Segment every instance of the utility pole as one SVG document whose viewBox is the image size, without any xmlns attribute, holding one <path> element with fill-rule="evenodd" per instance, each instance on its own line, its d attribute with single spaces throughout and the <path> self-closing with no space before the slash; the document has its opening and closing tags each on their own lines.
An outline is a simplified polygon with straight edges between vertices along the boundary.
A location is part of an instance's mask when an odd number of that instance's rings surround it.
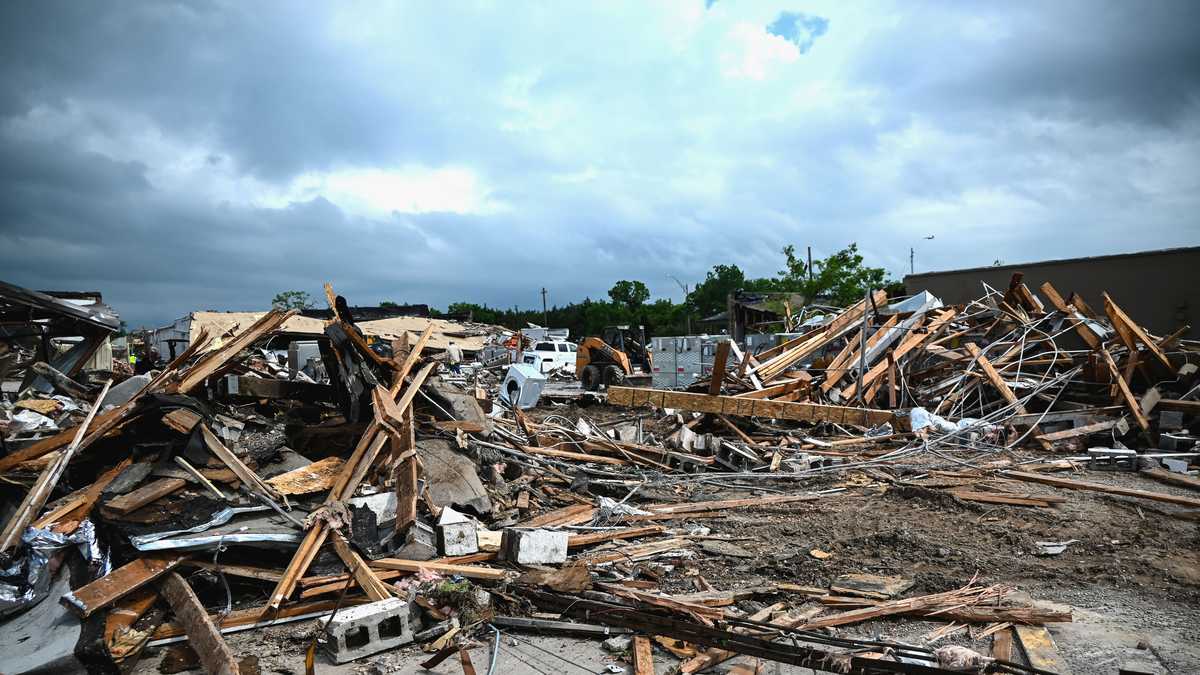
<svg viewBox="0 0 1200 675">
<path fill-rule="evenodd" d="M 811 286 L 812 280 L 812 255 L 811 246 L 807 246 L 807 272 L 808 280 Z"/>
<path fill-rule="evenodd" d="M 692 335 L 690 319 L 690 306 L 688 305 L 690 292 L 688 285 L 682 282 L 672 275 L 668 275 L 668 278 L 670 278 L 676 282 L 684 292 L 684 304 L 686 323 L 686 331 L 688 335 Z"/>
<path fill-rule="evenodd" d="M 910 274 L 915 274 L 915 262 L 914 264 L 915 257 L 914 248 L 910 246 Z"/>
<path fill-rule="evenodd" d="M 549 328 L 547 304 L 546 297 L 547 299 L 547 290 L 544 286 L 541 290 L 541 293 L 543 305 L 544 323 L 546 328 Z"/>
</svg>

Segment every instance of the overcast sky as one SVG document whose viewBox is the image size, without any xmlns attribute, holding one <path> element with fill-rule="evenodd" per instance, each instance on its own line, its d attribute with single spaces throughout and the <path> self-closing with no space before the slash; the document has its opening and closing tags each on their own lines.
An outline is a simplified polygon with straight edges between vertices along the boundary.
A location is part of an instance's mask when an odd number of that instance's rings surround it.
<svg viewBox="0 0 1200 675">
<path fill-rule="evenodd" d="M 618 278 L 641 279 L 656 296 L 681 296 L 670 275 L 693 284 L 715 263 L 736 263 L 753 276 L 781 269 L 780 248 L 789 242 L 823 256 L 856 240 L 870 262 L 903 276 L 914 246 L 918 271 L 1200 244 L 1200 2 L 752 2 L 745 0 L 542 2 L 23 2 L 0 2 L 0 279 L 40 289 L 99 290 L 133 326 L 161 324 L 196 309 L 262 309 L 280 289 L 319 290 L 326 279 L 354 303 L 471 301 L 539 308 L 543 285 L 552 304 L 601 297 Z"/>
</svg>

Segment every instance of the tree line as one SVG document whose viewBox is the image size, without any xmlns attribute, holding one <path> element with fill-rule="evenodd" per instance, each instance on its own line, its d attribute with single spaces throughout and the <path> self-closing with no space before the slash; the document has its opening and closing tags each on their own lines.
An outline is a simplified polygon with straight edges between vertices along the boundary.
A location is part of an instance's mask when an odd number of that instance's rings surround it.
<svg viewBox="0 0 1200 675">
<path fill-rule="evenodd" d="M 531 323 L 556 328 L 568 328 L 574 338 L 600 334 L 604 327 L 614 325 L 643 325 L 650 336 L 685 335 L 690 317 L 693 333 L 719 333 L 726 328 L 724 323 L 700 324 L 701 319 L 715 315 L 726 309 L 728 293 L 739 291 L 797 294 L 811 302 L 844 307 L 862 298 L 867 289 L 887 288 L 889 295 L 902 293 L 902 287 L 882 268 L 866 266 L 855 242 L 845 248 L 825 258 L 812 260 L 811 269 L 806 259 L 798 257 L 794 246 L 783 247 L 784 268 L 772 277 L 748 278 L 736 264 L 718 264 L 708 271 L 704 280 L 691 289 L 684 301 L 677 303 L 668 297 L 651 300 L 648 287 L 639 280 L 619 280 L 612 286 L 606 299 L 590 299 L 546 309 L 506 309 L 470 302 L 454 302 L 443 311 L 430 308 L 434 318 L 466 319 L 518 329 Z M 302 291 L 285 291 L 275 296 L 272 306 L 286 308 L 309 308 L 313 304 L 310 296 Z M 397 303 L 384 301 L 381 306 Z"/>
</svg>

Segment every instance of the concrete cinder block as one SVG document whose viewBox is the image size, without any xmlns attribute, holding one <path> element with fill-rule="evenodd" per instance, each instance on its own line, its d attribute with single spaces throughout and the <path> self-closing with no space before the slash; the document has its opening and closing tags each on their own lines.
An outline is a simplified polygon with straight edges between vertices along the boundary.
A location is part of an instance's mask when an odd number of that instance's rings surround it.
<svg viewBox="0 0 1200 675">
<path fill-rule="evenodd" d="M 327 627 L 324 646 L 336 663 L 343 663 L 412 642 L 413 634 L 408 603 L 397 598 L 389 598 L 384 600 L 342 609 L 334 617 Z"/>
<path fill-rule="evenodd" d="M 420 521 L 416 521 L 409 528 L 405 535 L 404 543 L 396 551 L 395 556 L 403 559 L 424 561 L 433 559 L 437 556 L 436 539 L 436 534 L 430 526 Z"/>
<path fill-rule="evenodd" d="M 1169 431 L 1177 431 L 1183 429 L 1183 422 L 1184 414 L 1182 411 L 1168 410 L 1163 410 L 1159 412 L 1158 427 L 1160 432 Z"/>
<path fill-rule="evenodd" d="M 525 565 L 562 563 L 566 561 L 568 537 L 568 533 L 545 530 L 532 530 L 508 529 L 503 533 L 502 551 L 506 560 Z"/>
</svg>

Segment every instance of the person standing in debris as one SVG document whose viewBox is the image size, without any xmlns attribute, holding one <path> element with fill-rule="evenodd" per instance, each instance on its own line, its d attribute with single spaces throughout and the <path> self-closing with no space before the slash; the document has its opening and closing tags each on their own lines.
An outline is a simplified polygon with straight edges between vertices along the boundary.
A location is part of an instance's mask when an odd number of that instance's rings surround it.
<svg viewBox="0 0 1200 675">
<path fill-rule="evenodd" d="M 460 364 L 463 357 L 461 348 L 453 341 L 450 341 L 447 350 L 447 359 L 451 373 L 458 375 L 461 374 Z"/>
</svg>

